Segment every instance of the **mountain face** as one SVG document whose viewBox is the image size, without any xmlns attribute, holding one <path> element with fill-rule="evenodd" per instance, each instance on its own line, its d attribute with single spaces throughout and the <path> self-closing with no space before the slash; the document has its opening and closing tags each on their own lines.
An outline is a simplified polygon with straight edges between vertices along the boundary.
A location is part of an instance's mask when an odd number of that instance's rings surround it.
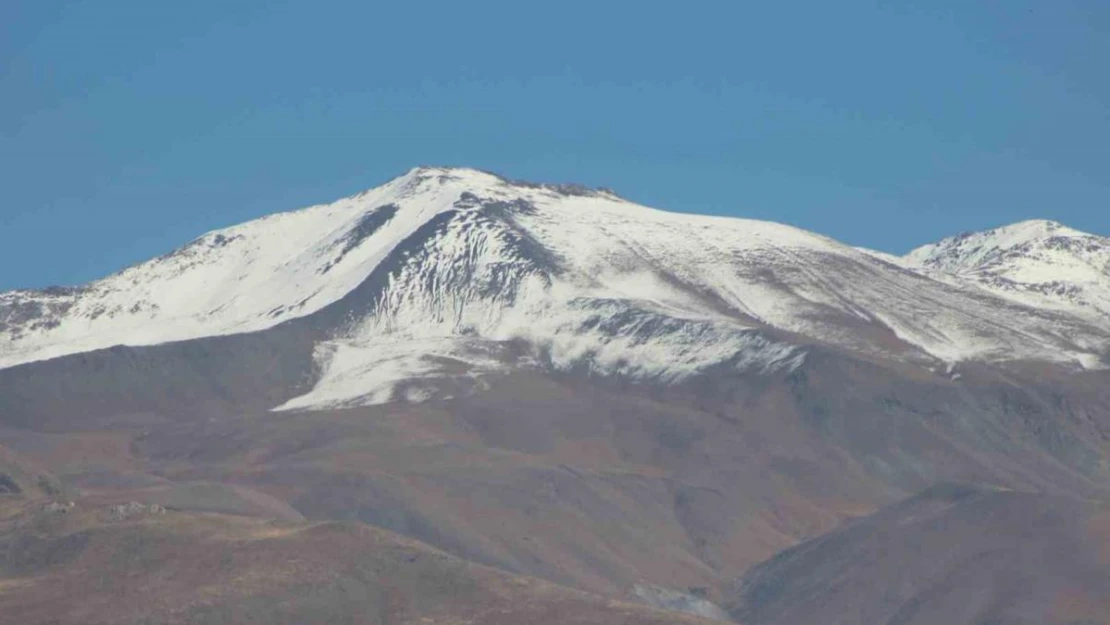
<svg viewBox="0 0 1110 625">
<path fill-rule="evenodd" d="M 420 168 L 352 198 L 214 231 L 169 254 L 82 287 L 0 293 L 0 613 L 23 612 L 27 622 L 414 622 L 451 617 L 466 622 L 696 622 L 705 617 L 748 623 L 1104 623 L 1109 560 L 1102 552 L 1110 491 L 1110 334 L 1105 239 L 1041 221 L 951 238 L 897 258 L 775 223 L 664 212 L 634 204 L 606 190 L 519 182 L 468 169 Z M 108 591 L 76 573 L 99 568 L 112 571 Z M 184 580 L 212 580 L 198 596 Z M 51 601 L 62 588 L 74 601 Z"/>
<path fill-rule="evenodd" d="M 122 344 L 147 345 L 263 330 L 310 317 L 321 331 L 314 356 L 322 374 L 311 391 L 274 408 L 287 409 L 381 403 L 395 399 L 403 382 L 411 400 L 434 395 L 447 383 L 513 367 L 578 370 L 669 384 L 713 367 L 765 371 L 796 368 L 809 344 L 818 343 L 946 371 L 961 361 L 1042 361 L 1074 368 L 1100 369 L 1110 344 L 1106 240 L 1040 221 L 952 239 L 915 251 L 897 263 L 794 228 L 766 222 L 668 213 L 628 203 L 608 191 L 513 182 L 474 170 L 421 168 L 374 190 L 331 204 L 274 216 L 207 234 L 174 252 L 83 287 L 0 295 L 0 365 L 9 366 Z"/>
</svg>

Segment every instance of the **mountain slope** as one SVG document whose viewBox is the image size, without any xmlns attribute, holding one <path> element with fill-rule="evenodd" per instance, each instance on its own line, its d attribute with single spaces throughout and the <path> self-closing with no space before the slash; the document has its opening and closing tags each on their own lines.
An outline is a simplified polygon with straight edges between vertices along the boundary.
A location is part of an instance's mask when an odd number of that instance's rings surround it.
<svg viewBox="0 0 1110 625">
<path fill-rule="evenodd" d="M 170 345 L 109 350 L 0 370 L 0 444 L 39 462 L 88 499 L 105 497 L 251 515 L 285 507 L 313 521 L 356 520 L 406 535 L 470 561 L 628 600 L 637 584 L 682 591 L 699 588 L 714 603 L 729 580 L 773 554 L 940 481 L 957 481 L 1107 500 L 1110 489 L 1110 393 L 1105 371 L 1071 373 L 1040 367 L 1023 373 L 968 363 L 958 378 L 815 346 L 795 371 L 734 373 L 725 366 L 672 385 L 647 385 L 567 373 L 520 372 L 485 376 L 486 389 L 462 397 L 328 410 L 269 412 L 252 385 L 246 403 L 224 394 L 257 366 L 249 361 L 222 362 L 238 349 L 214 351 L 208 345 L 244 339 L 218 337 Z M 274 505 L 245 505 L 230 493 L 260 493 Z M 213 377 L 198 380 L 178 373 L 195 369 Z M 280 353 L 265 352 L 260 363 Z"/>
<path fill-rule="evenodd" d="M 907 625 L 994 623 L 1020 625 L 1059 623 L 1110 624 L 1110 574 L 1103 549 L 1091 549 L 1105 534 L 1110 512 L 1105 504 L 1064 497 L 941 484 L 921 494 L 786 551 L 750 570 L 734 587 L 730 610 L 739 622 L 751 625 L 798 625 L 820 622 L 866 625 L 876 623 Z"/>
<path fill-rule="evenodd" d="M 390 532 L 356 523 L 291 523 L 215 514 L 189 513 L 141 505 L 102 506 L 85 504 L 7 506 L 0 500 L 0 611 L 8 622 L 28 623 L 179 624 L 266 624 L 347 623 L 354 625 L 445 623 L 607 625 L 712 625 L 713 621 L 628 603 L 469 563 Z"/>
</svg>

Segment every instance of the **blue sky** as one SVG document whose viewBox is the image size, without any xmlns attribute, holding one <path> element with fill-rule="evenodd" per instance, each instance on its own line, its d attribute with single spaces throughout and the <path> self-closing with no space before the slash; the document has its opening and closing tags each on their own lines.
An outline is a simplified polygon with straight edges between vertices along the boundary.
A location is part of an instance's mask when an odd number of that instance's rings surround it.
<svg viewBox="0 0 1110 625">
<path fill-rule="evenodd" d="M 1032 218 L 1053 218 L 1084 230 L 1110 235 L 1110 4 L 1102 0 L 859 2 L 438 2 L 192 0 L 188 2 L 5 0 L 0 12 L 0 289 L 80 283 L 171 249 L 210 229 L 355 193 L 421 164 L 472 166 L 537 181 L 572 181 L 611 187 L 632 200 L 674 210 L 754 217 L 790 223 L 855 244 L 896 252 L 957 232 Z"/>
</svg>

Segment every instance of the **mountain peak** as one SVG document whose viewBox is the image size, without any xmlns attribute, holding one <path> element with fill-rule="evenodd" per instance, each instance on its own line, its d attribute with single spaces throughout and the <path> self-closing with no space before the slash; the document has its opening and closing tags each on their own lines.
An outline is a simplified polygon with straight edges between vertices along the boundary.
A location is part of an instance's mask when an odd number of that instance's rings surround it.
<svg viewBox="0 0 1110 625">
<path fill-rule="evenodd" d="M 1056 221 L 1040 219 L 1025 221 L 980 232 L 963 233 L 913 250 L 903 258 L 907 266 L 944 278 L 971 283 L 1005 297 L 1038 306 L 1062 307 L 1097 316 L 1110 316 L 1110 239 L 1076 230 Z"/>
<path fill-rule="evenodd" d="M 959 272 L 982 269 L 986 266 L 995 265 L 1021 255 L 1035 253 L 1038 249 L 1046 247 L 1057 249 L 1070 247 L 1064 243 L 1069 239 L 1082 239 L 1089 242 L 1108 241 L 1104 238 L 1077 230 L 1056 221 L 1043 219 L 1035 219 L 1015 223 L 978 232 L 965 232 L 913 250 L 904 257 L 910 264 Z"/>
<path fill-rule="evenodd" d="M 449 185 L 464 186 L 474 188 L 499 185 L 504 181 L 501 177 L 491 173 L 469 168 L 421 165 L 413 168 L 404 174 L 389 181 L 385 186 L 390 188 L 414 191 L 431 187 L 439 187 Z"/>
<path fill-rule="evenodd" d="M 1050 232 L 1061 229 L 1065 229 L 1068 227 L 1058 221 L 1047 219 L 1029 219 L 993 229 L 997 231 L 1008 230 L 1015 230 L 1038 231 Z"/>
<path fill-rule="evenodd" d="M 409 189 L 413 191 L 426 189 L 430 185 L 438 186 L 451 185 L 462 187 L 467 191 L 473 192 L 488 188 L 530 190 L 543 190 L 560 195 L 569 196 L 600 196 L 612 199 L 622 199 L 614 190 L 603 187 L 592 187 L 576 182 L 553 183 L 547 182 L 536 182 L 511 178 L 494 172 L 467 167 L 420 165 L 387 183 L 391 187 Z"/>
<path fill-rule="evenodd" d="M 1032 219 L 990 229 L 981 234 L 997 238 L 1000 245 L 1013 245 L 1028 241 L 1050 236 L 1092 236 L 1086 233 L 1073 229 L 1057 221 L 1045 219 Z"/>
</svg>

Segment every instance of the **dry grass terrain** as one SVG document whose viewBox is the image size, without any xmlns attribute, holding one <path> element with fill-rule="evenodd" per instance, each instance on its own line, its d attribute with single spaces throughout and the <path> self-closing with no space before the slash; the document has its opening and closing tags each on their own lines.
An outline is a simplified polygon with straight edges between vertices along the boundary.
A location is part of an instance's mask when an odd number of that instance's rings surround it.
<svg viewBox="0 0 1110 625">
<path fill-rule="evenodd" d="M 124 516 L 117 507 L 80 505 L 54 510 L 42 502 L 9 498 L 0 503 L 0 621 L 5 623 L 162 624 L 397 624 L 459 624 L 516 625 L 522 623 L 660 625 L 667 623 L 709 623 L 698 619 L 604 598 L 537 579 L 512 575 L 464 561 L 420 543 L 361 523 L 294 523 L 208 513 L 165 511 L 155 507 L 134 507 Z"/>
</svg>

